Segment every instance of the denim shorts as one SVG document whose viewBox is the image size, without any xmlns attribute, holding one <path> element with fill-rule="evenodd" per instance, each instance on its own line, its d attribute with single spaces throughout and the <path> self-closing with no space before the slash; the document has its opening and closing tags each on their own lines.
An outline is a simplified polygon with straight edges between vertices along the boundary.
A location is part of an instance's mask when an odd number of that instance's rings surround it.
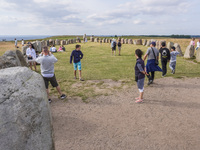
<svg viewBox="0 0 200 150">
<path fill-rule="evenodd" d="M 144 84 L 145 78 L 141 79 L 140 78 L 137 82 L 138 89 L 142 90 L 144 88 Z"/>
<path fill-rule="evenodd" d="M 74 67 L 74 71 L 75 69 L 76 71 L 78 66 L 78 70 L 81 70 L 81 62 L 77 62 L 79 63 L 73 63 Z"/>
</svg>

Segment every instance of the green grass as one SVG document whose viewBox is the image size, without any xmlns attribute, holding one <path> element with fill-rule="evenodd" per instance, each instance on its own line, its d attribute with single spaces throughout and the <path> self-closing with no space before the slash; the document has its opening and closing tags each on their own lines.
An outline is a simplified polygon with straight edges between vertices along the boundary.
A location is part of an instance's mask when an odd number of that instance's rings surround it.
<svg viewBox="0 0 200 150">
<path fill-rule="evenodd" d="M 100 45 L 99 43 L 91 43 L 89 42 L 85 44 L 81 44 L 82 47 L 81 50 L 83 52 L 84 56 L 82 60 L 82 76 L 86 81 L 82 82 L 73 79 L 74 75 L 73 74 L 73 66 L 69 62 L 71 51 L 75 49 L 75 44 L 66 45 L 66 52 L 53 54 L 58 58 L 58 62 L 55 65 L 55 70 L 56 76 L 58 81 L 61 86 L 62 91 L 69 96 L 77 96 L 82 98 L 86 102 L 89 97 L 94 97 L 102 94 L 95 93 L 93 86 L 99 87 L 101 89 L 105 87 L 104 82 L 101 80 L 106 79 L 111 79 L 115 81 L 122 81 L 123 85 L 131 86 L 135 84 L 134 79 L 134 68 L 136 60 L 134 53 L 135 49 L 140 48 L 145 53 L 148 48 L 144 46 L 128 45 L 123 45 L 122 52 L 122 56 L 111 56 L 111 51 L 110 44 L 104 44 Z M 185 77 L 200 77 L 200 68 L 199 70 L 200 65 L 182 58 L 183 57 L 177 57 L 177 69 L 175 75 L 171 75 L 169 67 L 168 68 L 168 72 L 167 77 L 173 77 L 179 79 Z M 87 83 L 88 80 L 100 80 L 99 82 L 95 83 Z M 123 86 L 119 87 L 113 87 L 112 91 L 115 90 L 120 90 Z M 156 74 L 156 78 L 160 78 L 162 73 L 158 72 Z M 52 89 L 53 93 L 56 93 L 55 89 Z M 73 84 L 77 84 L 80 86 L 73 86 Z M 106 92 L 104 95 L 108 95 Z"/>
</svg>

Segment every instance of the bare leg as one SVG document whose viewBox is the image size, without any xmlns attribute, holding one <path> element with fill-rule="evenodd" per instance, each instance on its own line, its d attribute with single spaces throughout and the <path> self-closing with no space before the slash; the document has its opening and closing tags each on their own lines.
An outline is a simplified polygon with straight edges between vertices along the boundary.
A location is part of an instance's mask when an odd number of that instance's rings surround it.
<svg viewBox="0 0 200 150">
<path fill-rule="evenodd" d="M 114 55 L 116 56 L 116 51 L 114 51 Z"/>
<path fill-rule="evenodd" d="M 113 50 L 112 52 L 112 57 L 113 55 Z"/>
<path fill-rule="evenodd" d="M 144 92 L 140 92 L 140 94 L 139 98 L 142 99 L 143 99 L 143 96 Z"/>
<path fill-rule="evenodd" d="M 119 56 L 120 54 L 120 49 L 119 51 Z"/>
<path fill-rule="evenodd" d="M 34 62 L 34 67 L 36 72 L 37 71 L 36 64 L 36 62 Z"/>
<path fill-rule="evenodd" d="M 74 77 L 76 77 L 76 70 L 74 70 Z"/>
<path fill-rule="evenodd" d="M 32 62 L 29 63 L 30 65 L 31 70 L 33 70 L 32 67 Z"/>
<path fill-rule="evenodd" d="M 57 90 L 61 97 L 62 93 L 60 87 L 61 86 L 57 86 L 56 88 Z"/>
<path fill-rule="evenodd" d="M 79 70 L 79 79 L 81 79 L 81 70 Z"/>
</svg>

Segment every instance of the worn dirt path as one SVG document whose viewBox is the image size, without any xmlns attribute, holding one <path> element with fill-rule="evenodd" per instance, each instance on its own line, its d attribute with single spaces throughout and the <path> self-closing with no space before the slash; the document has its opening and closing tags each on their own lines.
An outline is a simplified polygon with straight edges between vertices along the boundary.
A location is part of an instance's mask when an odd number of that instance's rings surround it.
<svg viewBox="0 0 200 150">
<path fill-rule="evenodd" d="M 156 80 L 154 84 L 149 87 L 145 88 L 145 101 L 141 104 L 135 104 L 134 99 L 138 93 L 136 86 L 134 86 L 128 90 L 124 90 L 120 92 L 115 93 L 115 95 L 98 97 L 87 104 L 84 103 L 80 100 L 69 100 L 67 103 L 60 100 L 54 100 L 51 105 L 55 138 L 55 142 L 56 150 L 199 150 L 200 148 L 200 78 L 186 79 L 181 79 L 165 78 Z"/>
</svg>

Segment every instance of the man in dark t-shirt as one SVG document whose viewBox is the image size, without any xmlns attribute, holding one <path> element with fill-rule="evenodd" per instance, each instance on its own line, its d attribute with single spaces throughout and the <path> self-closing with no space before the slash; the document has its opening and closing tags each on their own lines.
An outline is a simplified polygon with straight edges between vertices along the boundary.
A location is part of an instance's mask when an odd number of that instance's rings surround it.
<svg viewBox="0 0 200 150">
<path fill-rule="evenodd" d="M 164 42 L 162 42 L 161 45 L 162 46 L 159 51 L 159 52 L 161 55 L 161 61 L 163 73 L 162 74 L 163 78 L 167 73 L 167 62 L 171 61 L 170 60 L 170 52 L 168 48 L 166 48 L 166 43 Z"/>
</svg>

